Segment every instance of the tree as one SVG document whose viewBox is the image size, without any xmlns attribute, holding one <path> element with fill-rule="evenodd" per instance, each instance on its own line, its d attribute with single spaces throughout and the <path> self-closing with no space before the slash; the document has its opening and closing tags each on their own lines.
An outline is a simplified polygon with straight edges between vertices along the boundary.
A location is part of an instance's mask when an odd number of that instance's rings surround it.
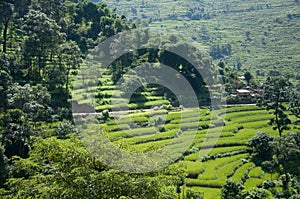
<svg viewBox="0 0 300 199">
<path fill-rule="evenodd" d="M 279 136 L 282 136 L 282 132 L 289 129 L 289 124 L 291 124 L 291 120 L 289 119 L 287 114 L 285 112 L 287 109 L 285 105 L 284 106 L 284 102 L 288 102 L 291 89 L 291 84 L 288 78 L 281 76 L 272 76 L 267 78 L 267 80 L 264 86 L 264 93 L 258 100 L 258 106 L 263 106 L 268 110 L 273 110 L 272 114 L 274 115 L 274 118 L 270 119 L 269 125 L 273 125 L 273 130 L 278 130 L 279 134 Z"/>
<path fill-rule="evenodd" d="M 0 68 L 0 110 L 2 107 L 5 111 L 6 110 L 8 103 L 7 91 L 11 83 L 12 79 L 10 75 L 4 70 L 1 70 Z"/>
<path fill-rule="evenodd" d="M 251 150 L 252 152 L 252 156 L 257 158 L 263 161 L 270 160 L 272 159 L 272 155 L 273 149 L 271 145 L 271 142 L 275 139 L 267 134 L 268 133 L 263 132 L 259 132 L 248 142 L 248 146 Z"/>
<path fill-rule="evenodd" d="M 294 197 L 297 198 L 299 197 L 300 192 L 300 186 L 299 179 L 295 176 L 292 175 L 288 173 L 287 173 L 280 176 L 279 179 L 281 181 L 282 185 L 282 194 L 283 198 L 293 198 L 293 196 L 298 196 L 298 197 Z"/>
<path fill-rule="evenodd" d="M 65 74 L 65 81 L 66 95 L 69 95 L 69 84 L 70 80 L 71 70 L 75 70 L 79 68 L 79 64 L 82 62 L 81 58 L 81 54 L 80 50 L 78 46 L 75 41 L 71 41 L 69 42 L 64 44 L 60 46 L 59 52 L 60 56 L 59 55 L 60 62 L 60 66 L 63 65 L 65 66 L 65 71 L 62 72 Z"/>
<path fill-rule="evenodd" d="M 247 80 L 247 84 L 249 87 L 250 81 L 253 77 L 251 73 L 250 72 L 246 72 L 244 75 L 246 82 Z"/>
<path fill-rule="evenodd" d="M 223 186 L 221 190 L 221 199 L 231 199 L 233 198 L 238 199 L 242 199 L 242 192 L 243 188 L 244 188 L 242 184 L 234 182 L 235 181 L 227 181 Z"/>
<path fill-rule="evenodd" d="M 294 91 L 291 95 L 289 103 L 289 108 L 288 108 L 292 113 L 294 115 L 298 118 L 300 119 L 300 96 L 299 92 Z"/>
<path fill-rule="evenodd" d="M 60 140 L 54 137 L 44 139 L 37 139 L 33 145 L 33 149 L 30 152 L 30 157 L 26 159 L 18 158 L 14 160 L 14 169 L 11 173 L 11 177 L 8 181 L 9 194 L 11 197 L 38 198 L 71 198 L 77 199 L 81 198 L 94 199 L 102 199 L 128 197 L 129 198 L 158 198 L 161 190 L 165 188 L 166 182 L 161 180 L 155 173 L 147 174 L 130 174 L 110 169 L 101 163 L 83 147 L 79 140 L 73 139 Z"/>
<path fill-rule="evenodd" d="M 65 15 L 64 8 L 64 0 L 50 0 L 46 1 L 40 0 L 31 0 L 31 9 L 36 10 L 38 10 L 46 14 L 49 18 L 54 19 L 58 24 L 64 17 L 64 13 Z"/>
<path fill-rule="evenodd" d="M 3 26 L 3 31 L 2 36 L 3 37 L 2 50 L 5 54 L 7 50 L 7 36 L 8 32 L 9 24 L 12 18 L 14 10 L 14 6 L 12 1 L 8 0 L 1 0 L 0 3 L 0 9 L 1 13 L 0 18 L 1 26 Z M 0 31 L 1 29 L 2 27 L 0 27 Z"/>
<path fill-rule="evenodd" d="M 31 129 L 28 125 L 28 124 L 25 120 L 24 115 L 22 111 L 18 109 L 13 109 L 8 111 L 8 113 L 4 115 L 1 119 L 2 126 L 4 127 L 3 131 L 1 131 L 1 136 L 2 134 L 1 140 L 5 150 L 5 155 L 9 158 L 10 158 L 15 155 L 17 155 L 21 157 L 26 157 L 28 156 L 30 141 Z"/>
<path fill-rule="evenodd" d="M 267 190 L 256 188 L 254 188 L 252 189 L 245 194 L 244 193 L 244 198 L 247 199 L 265 199 L 269 198 L 269 194 L 265 191 Z"/>
<path fill-rule="evenodd" d="M 299 166 L 300 150 L 300 135 L 297 133 L 289 133 L 285 135 L 284 136 L 275 138 L 273 142 L 271 143 L 273 151 L 274 156 L 273 157 L 277 162 L 277 166 L 282 169 L 282 173 L 286 174 L 289 172 L 294 173 L 298 175 L 300 172 L 300 170 L 296 168 L 300 167 Z"/>
<path fill-rule="evenodd" d="M 50 114 L 52 110 L 50 106 L 51 98 L 50 94 L 49 93 L 46 88 L 40 85 L 35 86 L 31 86 L 28 84 L 24 84 L 26 85 L 22 86 L 18 84 L 13 84 L 15 85 L 10 86 L 8 90 L 8 104 L 10 108 L 22 110 L 25 114 L 29 122 L 33 122 L 34 127 L 36 127 L 36 123 L 39 121 L 47 121 L 52 118 Z"/>
<path fill-rule="evenodd" d="M 30 79 L 36 82 L 40 82 L 44 77 L 45 73 L 44 69 L 49 61 L 52 62 L 55 52 L 60 44 L 64 39 L 64 34 L 60 33 L 60 28 L 54 20 L 50 18 L 45 14 L 39 11 L 35 10 L 29 10 L 29 12 L 25 15 L 25 19 L 24 23 L 23 30 L 26 31 L 27 36 L 23 44 L 23 58 L 24 64 L 27 68 L 27 73 Z"/>
</svg>

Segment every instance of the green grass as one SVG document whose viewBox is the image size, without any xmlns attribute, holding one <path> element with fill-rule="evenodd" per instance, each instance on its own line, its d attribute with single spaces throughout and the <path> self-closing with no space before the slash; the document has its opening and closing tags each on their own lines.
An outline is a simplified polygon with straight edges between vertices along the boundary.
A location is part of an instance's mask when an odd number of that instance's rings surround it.
<svg viewBox="0 0 300 199">
<path fill-rule="evenodd" d="M 185 161 L 186 165 L 187 169 L 186 167 L 186 172 L 190 174 L 199 174 L 205 170 L 204 164 L 203 163 L 199 161 L 193 162 L 189 161 Z"/>
<path fill-rule="evenodd" d="M 249 170 L 250 169 L 255 166 L 255 164 L 251 162 L 249 162 L 245 164 L 238 168 L 237 169 L 232 177 L 229 178 L 229 179 L 234 181 L 237 182 L 241 182 L 243 177 L 248 174 Z"/>
<path fill-rule="evenodd" d="M 202 149 L 202 150 L 201 153 L 198 152 L 185 156 L 185 160 L 191 161 L 195 161 L 199 159 L 200 155 L 202 153 L 206 154 L 210 155 L 215 154 L 221 154 L 229 152 L 237 151 L 246 149 L 246 146 L 234 146 L 230 147 L 219 147 L 211 149 Z"/>
<path fill-rule="evenodd" d="M 206 180 L 209 179 L 214 179 L 219 176 L 217 176 L 216 171 L 223 166 L 241 159 L 244 158 L 245 158 L 249 155 L 247 154 L 242 154 L 234 156 L 219 158 L 215 160 L 211 160 L 203 163 L 205 170 L 201 175 L 199 175 L 198 179 Z"/>
<path fill-rule="evenodd" d="M 261 178 L 264 174 L 264 173 L 261 167 L 256 167 L 252 169 L 251 169 L 249 173 L 249 176 L 252 178 Z"/>
<path fill-rule="evenodd" d="M 138 137 L 134 136 L 136 137 L 127 138 L 126 141 L 128 143 L 133 144 L 137 144 L 151 142 L 155 142 L 159 140 L 166 140 L 174 138 L 178 131 L 176 130 L 172 130 L 165 132 L 157 133 L 153 135 L 145 137 L 145 138 Z"/>
<path fill-rule="evenodd" d="M 217 111 L 211 111 L 207 116 L 207 109 L 201 109 L 197 114 L 189 109 L 183 110 L 186 116 L 181 120 L 181 111 L 151 110 L 152 111 L 132 110 L 129 114 L 123 115 L 119 118 L 112 119 L 101 125 L 108 138 L 114 141 L 114 143 L 121 146 L 125 146 L 125 150 L 133 152 L 145 152 L 154 151 L 168 145 L 172 146 L 174 150 L 173 153 L 179 156 L 185 147 L 182 143 L 182 139 L 191 139 L 193 143 L 192 146 L 194 151 L 184 156 L 182 160 L 176 163 L 185 165 L 185 169 L 187 174 L 186 185 L 190 188 L 204 191 L 205 196 L 218 198 L 220 193 L 220 189 L 227 179 L 231 179 L 237 181 L 245 180 L 244 184 L 247 190 L 256 186 L 260 185 L 266 180 L 271 178 L 270 174 L 262 171 L 260 167 L 254 167 L 254 163 L 248 162 L 249 154 L 246 153 L 247 143 L 257 132 L 262 130 L 274 135 L 278 134 L 267 123 L 270 115 L 266 111 L 255 108 L 254 106 L 229 107 L 230 113 L 226 114 L 225 127 L 213 126 L 208 129 L 197 130 L 195 137 L 189 129 L 198 125 L 203 126 L 218 122 L 216 115 Z M 165 124 L 158 126 L 154 126 L 154 120 L 160 117 L 163 119 Z M 208 157 L 215 157 L 215 159 L 206 160 L 202 163 L 199 158 L 204 154 Z M 178 136 L 178 132 L 182 133 L 186 136 L 178 138 L 177 142 L 174 142 L 174 137 Z M 244 176 L 249 174 L 250 179 L 245 179 Z M 149 127 L 143 127 L 140 125 L 149 125 Z M 274 179 L 279 174 L 273 174 Z M 133 128 L 128 125 L 136 124 Z M 210 147 L 202 149 L 200 147 Z M 215 118 L 211 121 L 208 119 Z M 200 153 L 196 151 L 200 149 Z"/>
<path fill-rule="evenodd" d="M 221 190 L 222 189 L 216 188 L 200 187 L 191 187 L 189 188 L 195 191 L 202 192 L 204 193 L 204 198 L 207 199 L 215 199 L 219 198 Z"/>
</svg>

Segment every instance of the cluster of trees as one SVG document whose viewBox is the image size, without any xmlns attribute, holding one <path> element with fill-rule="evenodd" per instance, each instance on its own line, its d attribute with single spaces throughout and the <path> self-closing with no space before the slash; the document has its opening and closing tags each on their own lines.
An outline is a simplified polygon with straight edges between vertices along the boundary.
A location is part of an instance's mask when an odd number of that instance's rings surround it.
<svg viewBox="0 0 300 199">
<path fill-rule="evenodd" d="M 193 8 L 191 8 L 189 9 L 186 14 L 187 17 L 192 20 L 202 20 L 200 19 L 208 20 L 214 17 L 215 17 L 215 13 L 211 13 L 207 11 L 206 11 L 204 7 L 198 7 L 200 6 Z"/>
<path fill-rule="evenodd" d="M 127 74 L 126 78 L 131 74 L 131 82 L 139 81 L 142 82 L 142 77 L 138 77 L 130 71 L 131 73 L 127 73 L 129 70 L 137 66 L 147 63 L 159 63 L 171 67 L 182 75 L 189 82 L 196 94 L 203 98 L 198 100 L 200 101 L 207 100 L 208 96 L 208 91 L 205 83 L 209 78 L 214 79 L 217 73 L 215 68 L 211 63 L 209 56 L 196 47 L 188 43 L 185 38 L 175 35 L 164 34 L 152 32 L 147 29 L 142 30 L 137 30 L 133 33 L 115 38 L 109 50 L 109 56 L 114 56 L 114 52 L 117 52 L 123 50 L 131 49 L 133 44 L 143 48 L 136 50 L 134 49 L 130 52 L 123 55 L 118 58 L 116 58 L 109 68 L 112 75 L 112 81 L 116 84 L 125 73 Z M 151 85 L 159 89 L 163 95 L 173 96 L 169 90 L 158 85 Z M 161 76 L 161 74 L 148 74 L 148 76 L 158 80 Z M 176 78 L 171 78 L 174 82 L 176 85 Z M 156 67 L 162 67 L 164 66 L 158 65 Z M 149 71 L 145 70 L 145 74 Z M 218 81 L 212 80 L 216 82 Z M 143 91 L 143 89 L 139 91 Z"/>
<path fill-rule="evenodd" d="M 291 119 L 289 118 L 289 114 L 293 115 L 297 118 L 299 118 L 299 110 L 300 106 L 299 97 L 299 92 L 294 88 L 292 83 L 290 82 L 289 77 L 282 76 L 278 73 L 269 76 L 264 84 L 264 93 L 258 97 L 257 104 L 259 106 L 265 107 L 265 109 L 269 111 L 274 117 L 270 119 L 269 124 L 273 126 L 273 129 L 278 131 L 280 138 L 284 130 L 290 130 L 290 126 L 292 123 Z M 293 124 L 298 125 L 299 121 L 297 119 Z"/>
<path fill-rule="evenodd" d="M 212 56 L 215 60 L 222 59 L 226 56 L 230 56 L 232 52 L 232 46 L 229 44 L 221 44 L 223 45 L 215 44 L 217 45 L 212 45 L 210 49 L 210 56 Z"/>
<path fill-rule="evenodd" d="M 131 25 L 127 23 L 124 16 L 118 16 L 114 11 L 110 11 L 104 3 L 96 3 L 86 0 L 81 1 L 55 0 L 1 0 L 0 5 L 0 48 L 0 180 L 0 198 L 118 198 L 122 197 L 139 198 L 166 198 L 177 193 L 175 189 L 166 189 L 166 186 L 177 184 L 178 179 L 171 176 L 170 172 L 178 172 L 178 169 L 168 169 L 146 174 L 129 174 L 111 169 L 101 163 L 89 152 L 84 148 L 76 133 L 76 129 L 72 122 L 69 99 L 71 82 L 73 77 L 77 72 L 83 59 L 95 45 L 120 31 L 130 29 Z"/>
<path fill-rule="evenodd" d="M 299 168 L 300 150 L 300 133 L 289 133 L 283 135 L 284 131 L 291 130 L 292 124 L 296 129 L 299 122 L 297 119 L 293 124 L 290 118 L 291 115 L 299 119 L 299 95 L 293 88 L 288 78 L 277 73 L 275 75 L 268 77 L 264 85 L 264 93 L 258 98 L 258 105 L 266 108 L 273 116 L 268 123 L 273 126 L 273 129 L 278 131 L 279 136 L 270 136 L 264 132 L 260 132 L 248 142 L 248 149 L 251 154 L 252 160 L 257 166 L 261 166 L 265 171 L 273 173 L 280 173 L 278 178 L 265 181 L 259 188 L 255 188 L 249 191 L 244 191 L 244 186 L 240 183 L 229 181 L 226 182 L 222 189 L 221 198 L 239 198 L 243 199 L 260 198 L 271 198 L 269 197 L 294 199 L 300 197 L 300 183 L 299 178 L 300 172 Z"/>
<path fill-rule="evenodd" d="M 254 76 L 248 71 L 247 71 L 243 73 L 239 73 L 238 71 L 231 67 L 225 65 L 225 63 L 221 61 L 217 65 L 220 77 L 221 78 L 223 83 L 224 83 L 225 91 L 229 94 L 238 89 L 244 88 L 247 86 L 251 86 L 249 87 L 255 88 L 257 87 L 256 83 L 254 80 Z M 241 77 L 242 75 L 244 79 L 239 78 Z"/>
<path fill-rule="evenodd" d="M 227 181 L 222 188 L 221 195 L 222 199 L 236 198 L 243 199 L 252 199 L 257 198 L 261 199 L 268 198 L 278 198 L 295 199 L 300 197 L 300 182 L 299 178 L 300 172 L 299 168 L 300 148 L 300 135 L 297 133 L 289 133 L 279 137 L 270 136 L 264 132 L 260 132 L 250 140 L 248 144 L 249 152 L 251 152 L 252 161 L 258 166 L 262 167 L 264 171 L 274 173 L 274 172 L 279 173 L 279 177 L 264 181 L 262 185 L 259 187 L 254 188 L 249 191 L 246 191 L 241 183 L 231 181 Z"/>
<path fill-rule="evenodd" d="M 27 0 L 27 1 L 8 0 L 6 1 L 1 1 L 1 8 L 6 12 L 2 12 L 0 20 L 0 30 L 2 33 L 1 41 L 2 45 L 1 63 L 6 63 L 7 67 L 7 73 L 12 77 L 14 82 L 18 82 L 22 84 L 29 82 L 34 85 L 39 84 L 43 84 L 54 98 L 63 99 L 65 107 L 68 96 L 68 87 L 70 79 L 70 75 L 75 72 L 79 65 L 83 56 L 100 41 L 117 33 L 124 29 L 130 28 L 125 21 L 125 17 L 119 17 L 114 12 L 110 12 L 106 5 L 101 3 L 96 4 L 89 1 L 80 1 L 78 4 L 70 1 L 61 1 L 53 0 L 46 3 L 38 0 L 34 1 Z"/>
</svg>

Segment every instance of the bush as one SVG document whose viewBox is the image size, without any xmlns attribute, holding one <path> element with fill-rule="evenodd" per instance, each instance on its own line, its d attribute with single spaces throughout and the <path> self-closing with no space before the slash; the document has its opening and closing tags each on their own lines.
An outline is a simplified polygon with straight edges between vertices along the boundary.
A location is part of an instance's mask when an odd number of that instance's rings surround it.
<svg viewBox="0 0 300 199">
<path fill-rule="evenodd" d="M 252 151 L 252 156 L 264 161 L 266 160 L 270 160 L 272 157 L 272 147 L 270 144 L 273 140 L 274 138 L 268 135 L 268 134 L 264 132 L 260 132 L 249 141 L 248 146 Z"/>
<path fill-rule="evenodd" d="M 76 132 L 76 129 L 74 125 L 70 122 L 66 120 L 63 120 L 58 126 L 54 133 L 54 135 L 58 137 L 60 139 L 66 139 L 69 134 Z"/>
<path fill-rule="evenodd" d="M 265 199 L 269 197 L 268 193 L 263 189 L 253 188 L 253 189 L 246 193 L 244 196 L 245 199 Z"/>
<path fill-rule="evenodd" d="M 227 181 L 224 185 L 221 190 L 221 199 L 242 199 L 242 192 L 243 188 L 244 188 L 242 184 L 234 182 L 235 181 Z"/>
<path fill-rule="evenodd" d="M 262 187 L 265 189 L 267 189 L 275 187 L 275 183 L 274 182 L 270 180 L 267 180 L 263 182 Z"/>
<path fill-rule="evenodd" d="M 154 123 L 156 127 L 160 126 L 160 125 L 164 124 L 164 120 L 160 117 L 159 118 L 154 120 Z"/>
<path fill-rule="evenodd" d="M 194 191 L 190 189 L 187 189 L 186 192 L 186 198 L 189 199 L 203 199 L 204 197 L 204 193 L 198 192 L 199 191 Z"/>
<path fill-rule="evenodd" d="M 106 121 L 110 118 L 109 113 L 109 111 L 108 110 L 104 110 L 103 112 L 102 110 L 102 117 L 104 121 Z"/>
</svg>

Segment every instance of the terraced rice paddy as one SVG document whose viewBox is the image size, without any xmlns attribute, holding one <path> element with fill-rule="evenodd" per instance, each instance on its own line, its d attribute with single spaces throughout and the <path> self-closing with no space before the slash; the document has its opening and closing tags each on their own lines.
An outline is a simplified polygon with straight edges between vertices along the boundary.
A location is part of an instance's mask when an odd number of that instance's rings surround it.
<svg viewBox="0 0 300 199">
<path fill-rule="evenodd" d="M 213 126 L 209 129 L 204 128 L 211 122 L 207 120 L 207 109 L 201 110 L 198 118 L 199 126 L 203 128 L 198 130 L 189 151 L 185 153 L 181 160 L 173 164 L 181 164 L 185 165 L 186 173 L 186 178 L 185 182 L 187 187 L 204 193 L 204 198 L 218 198 L 223 184 L 229 179 L 235 181 L 244 183 L 246 189 L 261 185 L 266 180 L 271 179 L 271 174 L 262 171 L 260 167 L 256 167 L 250 160 L 250 156 L 246 149 L 246 145 L 249 139 L 262 130 L 266 131 L 270 134 L 275 135 L 278 133 L 266 124 L 271 115 L 266 111 L 254 106 L 248 106 L 246 107 L 235 107 L 226 109 L 228 112 L 224 118 L 225 125 L 220 133 L 217 133 L 223 127 Z M 171 143 L 174 138 L 179 136 L 184 132 L 189 132 L 189 128 L 193 128 L 197 119 L 194 115 L 190 119 L 184 118 L 181 123 L 179 122 L 180 110 L 167 111 L 165 110 L 151 110 L 151 112 L 145 111 L 133 111 L 127 115 L 123 116 L 118 126 L 112 119 L 105 123 L 101 124 L 103 130 L 108 138 L 117 144 L 127 144 L 126 150 L 144 152 L 154 150 L 165 146 Z M 155 120 L 160 117 L 165 119 L 162 125 L 155 125 Z M 217 136 L 218 138 L 215 147 L 213 144 Z M 276 178 L 277 174 L 273 173 L 272 178 Z M 214 130 L 217 131 L 214 138 Z M 220 120 L 221 118 L 214 118 Z M 202 146 L 204 149 L 200 150 Z"/>
<path fill-rule="evenodd" d="M 188 150 L 183 153 L 180 159 L 172 164 L 184 167 L 186 175 L 185 186 L 190 189 L 204 193 L 204 199 L 219 198 L 221 188 L 227 179 L 243 183 L 246 189 L 250 189 L 254 187 L 262 185 L 263 181 L 276 178 L 279 174 L 266 172 L 252 162 L 246 146 L 248 141 L 259 132 L 264 131 L 271 135 L 279 134 L 268 125 L 268 120 L 273 116 L 266 111 L 254 105 L 244 106 L 236 106 L 212 111 L 206 108 L 194 109 L 167 109 L 161 105 L 164 96 L 155 96 L 149 91 L 144 92 L 146 97 L 144 102 L 132 103 L 128 105 L 129 111 L 111 113 L 111 117 L 100 124 L 102 131 L 116 146 L 123 147 L 124 150 L 135 152 L 146 152 L 153 151 L 171 144 L 175 146 L 178 153 L 182 148 L 180 141 L 177 143 L 173 143 L 174 139 L 182 137 L 193 140 Z M 100 103 L 108 102 L 114 87 L 110 86 L 110 81 L 106 80 L 106 84 L 100 85 L 100 90 L 106 89 L 106 96 L 99 98 L 94 98 L 97 102 L 96 107 L 96 111 L 101 112 L 104 105 Z M 90 88 L 89 92 L 96 96 L 99 90 Z M 85 99 L 78 97 L 78 100 L 81 104 Z M 155 104 L 149 108 L 147 102 Z M 290 131 L 299 132 L 299 129 L 292 129 Z M 106 104 L 107 108 L 111 109 L 111 104 Z M 131 107 L 140 107 L 138 109 Z"/>
</svg>

